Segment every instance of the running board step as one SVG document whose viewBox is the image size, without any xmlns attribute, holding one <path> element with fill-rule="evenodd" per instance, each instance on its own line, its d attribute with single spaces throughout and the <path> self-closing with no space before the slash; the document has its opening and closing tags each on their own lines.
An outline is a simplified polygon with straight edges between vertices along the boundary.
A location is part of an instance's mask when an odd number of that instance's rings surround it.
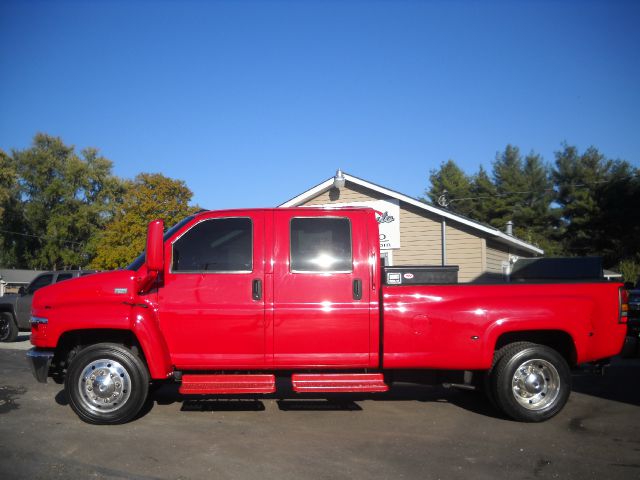
<svg viewBox="0 0 640 480">
<path fill-rule="evenodd" d="M 182 381 L 179 391 L 182 394 L 241 394 L 264 393 L 275 393 L 275 376 L 266 374 L 249 374 L 245 375 L 239 374 L 219 374 L 215 375 L 207 374 L 186 374 L 182 376 Z"/>
<path fill-rule="evenodd" d="M 292 377 L 293 390 L 298 393 L 311 392 L 386 392 L 389 387 L 384 382 L 384 378 L 382 374 L 293 374 Z"/>
</svg>

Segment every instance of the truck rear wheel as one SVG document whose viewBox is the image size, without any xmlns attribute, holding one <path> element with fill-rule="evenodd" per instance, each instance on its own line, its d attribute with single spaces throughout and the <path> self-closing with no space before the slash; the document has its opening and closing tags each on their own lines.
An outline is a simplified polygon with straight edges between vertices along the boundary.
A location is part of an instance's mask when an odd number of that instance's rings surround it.
<svg viewBox="0 0 640 480">
<path fill-rule="evenodd" d="M 528 422 L 538 422 L 546 420 L 557 414 L 564 406 L 568 400 L 571 388 L 571 382 L 570 371 L 566 361 L 558 352 L 546 346 L 530 343 L 518 343 L 507 347 L 495 366 L 490 379 L 492 396 L 498 408 L 508 416 L 516 420 Z"/>
<path fill-rule="evenodd" d="M 14 342 L 18 335 L 19 330 L 15 321 L 11 313 L 4 312 L 0 314 L 0 342 Z"/>
<path fill-rule="evenodd" d="M 84 422 L 95 424 L 118 424 L 127 422 L 136 416 L 146 401 L 149 385 L 149 375 L 146 367 L 140 358 L 133 354 L 129 349 L 117 344 L 101 343 L 83 349 L 72 360 L 65 378 L 65 390 L 71 407 Z"/>
</svg>

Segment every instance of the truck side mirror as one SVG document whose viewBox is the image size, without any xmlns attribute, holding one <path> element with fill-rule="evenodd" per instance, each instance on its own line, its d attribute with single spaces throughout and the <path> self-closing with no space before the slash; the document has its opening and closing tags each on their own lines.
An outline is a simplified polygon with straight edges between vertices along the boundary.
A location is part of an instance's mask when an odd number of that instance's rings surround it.
<svg viewBox="0 0 640 480">
<path fill-rule="evenodd" d="M 151 272 L 159 272 L 163 270 L 164 264 L 163 251 L 164 247 L 163 238 L 164 223 L 163 220 L 154 220 L 148 224 L 146 251 L 146 263 L 147 269 Z"/>
</svg>

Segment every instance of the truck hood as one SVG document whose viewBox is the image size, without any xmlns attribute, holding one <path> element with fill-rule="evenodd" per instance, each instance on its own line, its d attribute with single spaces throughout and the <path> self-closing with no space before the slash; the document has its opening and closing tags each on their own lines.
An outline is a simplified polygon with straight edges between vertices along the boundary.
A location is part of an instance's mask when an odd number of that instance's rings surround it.
<svg viewBox="0 0 640 480">
<path fill-rule="evenodd" d="M 136 295 L 138 287 L 138 272 L 126 270 L 113 271 L 88 275 L 68 280 L 45 287 L 37 291 L 34 295 L 32 310 L 35 316 L 44 315 L 44 311 L 72 304 L 76 306 L 83 303 L 102 303 L 115 301 L 120 302 L 130 302 Z"/>
</svg>

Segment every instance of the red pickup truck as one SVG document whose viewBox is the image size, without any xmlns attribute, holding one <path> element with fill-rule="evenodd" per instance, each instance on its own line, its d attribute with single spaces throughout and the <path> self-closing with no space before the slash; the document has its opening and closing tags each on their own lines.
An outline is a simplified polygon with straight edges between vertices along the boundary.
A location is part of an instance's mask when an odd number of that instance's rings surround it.
<svg viewBox="0 0 640 480">
<path fill-rule="evenodd" d="M 145 402 L 151 385 L 158 382 L 179 381 L 181 394 L 254 394 L 275 392 L 276 374 L 290 379 L 294 392 L 385 392 L 394 380 L 444 381 L 462 386 L 483 385 L 494 403 L 508 416 L 521 421 L 542 421 L 560 412 L 570 394 L 570 367 L 616 355 L 621 351 L 626 332 L 626 294 L 621 284 L 606 283 L 386 285 L 380 263 L 378 226 L 373 210 L 365 208 L 293 208 L 209 211 L 190 216 L 164 233 L 162 220 L 150 223 L 145 253 L 124 270 L 96 274 L 43 288 L 35 294 L 31 320 L 33 348 L 27 353 L 36 378 L 43 383 L 50 376 L 63 379 L 70 405 L 83 421 L 99 424 L 123 423 L 135 417 Z"/>
</svg>

